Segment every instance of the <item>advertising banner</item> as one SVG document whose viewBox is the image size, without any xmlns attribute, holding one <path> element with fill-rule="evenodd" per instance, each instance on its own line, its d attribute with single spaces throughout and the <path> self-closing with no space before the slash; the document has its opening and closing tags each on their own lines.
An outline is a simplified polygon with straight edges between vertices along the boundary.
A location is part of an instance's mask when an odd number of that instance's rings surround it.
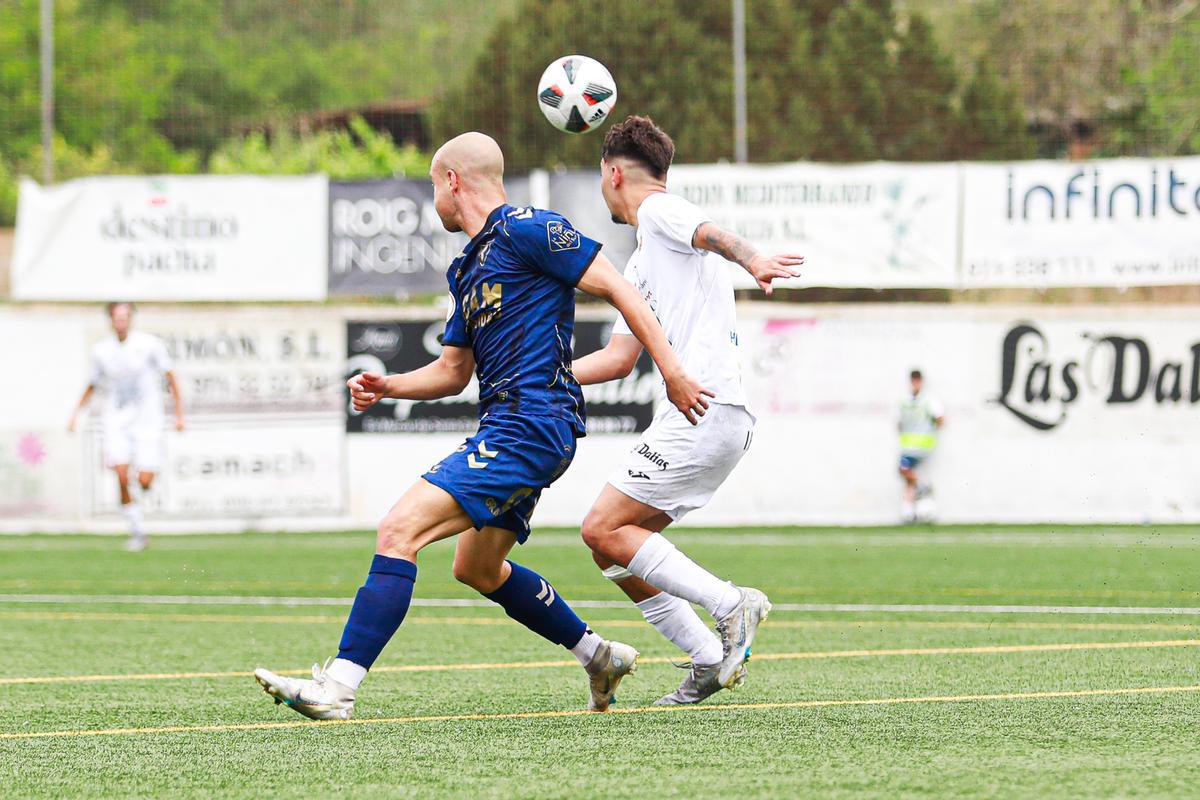
<svg viewBox="0 0 1200 800">
<path fill-rule="evenodd" d="M 388 179 L 356 182 L 331 182 L 329 188 L 329 256 L 328 289 L 330 295 L 376 295 L 399 296 L 444 292 L 446 287 L 445 271 L 468 240 L 464 234 L 452 234 L 445 231 L 434 209 L 433 188 L 429 180 Z"/>
<path fill-rule="evenodd" d="M 779 165 L 677 165 L 670 169 L 668 188 L 708 211 L 715 222 L 738 233 L 766 252 L 795 252 L 807 257 L 798 286 L 890 288 L 948 287 L 956 282 L 956 227 L 959 192 L 956 164 L 901 164 L 881 162 L 855 165 L 833 165 L 802 163 Z M 753 287 L 755 282 L 741 268 L 731 265 L 736 287 Z"/>
<path fill-rule="evenodd" d="M 1200 279 L 1200 157 L 1169 159 L 1117 159 L 1082 162 L 1044 161 L 964 165 L 962 283 L 965 288 L 988 287 L 1121 286 L 1197 283 Z"/>
<path fill-rule="evenodd" d="M 1130 307 L 1035 308 L 912 306 L 903 308 L 834 308 L 811 310 L 811 316 L 773 319 L 744 327 L 748 355 L 747 388 L 760 419 L 753 446 L 733 477 L 738 504 L 728 510 L 766 523 L 770 518 L 836 522 L 896 522 L 899 518 L 897 419 L 913 367 L 923 371 L 926 391 L 941 402 L 947 415 L 936 450 L 920 469 L 933 488 L 942 521 L 979 522 L 1195 521 L 1200 518 L 1200 458 L 1192 444 L 1200 434 L 1200 328 L 1192 309 L 1164 306 L 1152 312 Z"/>
<path fill-rule="evenodd" d="M 237 422 L 195 420 L 184 433 L 167 433 L 165 465 L 151 492 L 144 498 L 149 518 L 230 518 L 332 516 L 345 511 L 344 436 L 340 422 L 300 417 L 267 421 L 250 417 Z M 99 453 L 101 434 L 98 428 L 91 440 L 91 513 L 97 516 L 117 513 L 116 482 L 110 471 L 102 468 Z"/>
<path fill-rule="evenodd" d="M 614 222 L 601 193 L 599 172 L 595 170 L 567 170 L 551 172 L 548 179 L 550 202 L 550 208 L 566 217 L 578 231 L 603 245 L 602 252 L 622 273 L 630 256 L 636 248 L 636 231 L 632 226 Z"/>
<path fill-rule="evenodd" d="M 339 421 L 343 390 L 342 370 L 345 328 L 338 316 L 276 309 L 247 311 L 235 309 L 217 313 L 202 311 L 167 311 L 155 309 L 137 313 L 139 326 L 164 340 L 189 415 L 238 414 L 248 413 L 274 415 L 302 412 L 326 412 Z"/>
<path fill-rule="evenodd" d="M 435 360 L 443 349 L 437 338 L 444 331 L 445 321 L 390 321 L 348 322 L 346 336 L 347 348 L 346 377 L 364 371 L 387 373 L 411 371 Z M 354 412 L 350 406 L 348 393 L 344 393 L 346 413 L 345 430 L 352 433 L 473 433 L 478 425 L 478 384 L 473 380 L 462 395 L 433 401 L 412 401 L 385 399 L 365 413 Z M 621 380 L 584 388 L 587 410 L 588 433 L 629 433 L 644 430 L 653 418 L 653 403 L 660 381 L 647 354 L 643 353 L 632 374 Z M 609 322 L 578 320 L 575 326 L 575 353 L 580 356 L 598 349 L 606 342 L 612 326 Z"/>
<path fill-rule="evenodd" d="M 95 177 L 70 181 L 47 188 L 25 179 L 21 183 L 12 269 L 12 297 L 24 300 L 319 300 L 325 297 L 326 228 L 328 193 L 326 177 L 161 176 L 153 177 Z"/>
<path fill-rule="evenodd" d="M 334 296 L 383 296 L 402 297 L 446 292 L 446 269 L 469 239 L 464 233 L 447 233 L 436 213 L 432 183 L 426 178 L 344 182 L 334 181 L 329 183 L 329 233 L 328 292 Z M 529 202 L 528 178 L 518 177 L 505 182 L 509 203 L 519 205 Z"/>
</svg>

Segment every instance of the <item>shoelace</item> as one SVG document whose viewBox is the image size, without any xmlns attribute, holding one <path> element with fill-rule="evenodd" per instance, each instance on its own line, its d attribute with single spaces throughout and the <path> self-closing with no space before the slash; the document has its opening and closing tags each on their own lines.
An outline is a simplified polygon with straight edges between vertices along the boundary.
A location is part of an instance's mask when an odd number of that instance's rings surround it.
<svg viewBox="0 0 1200 800">
<path fill-rule="evenodd" d="M 721 621 L 716 624 L 716 630 L 722 644 L 723 654 L 723 658 L 728 658 L 730 654 L 731 650 L 730 640 L 728 635 L 729 627 L 728 622 Z"/>
<path fill-rule="evenodd" d="M 312 668 L 312 674 L 314 683 L 322 690 L 325 688 L 326 680 L 326 671 L 332 662 L 334 657 L 328 657 L 323 665 L 314 664 Z"/>
</svg>

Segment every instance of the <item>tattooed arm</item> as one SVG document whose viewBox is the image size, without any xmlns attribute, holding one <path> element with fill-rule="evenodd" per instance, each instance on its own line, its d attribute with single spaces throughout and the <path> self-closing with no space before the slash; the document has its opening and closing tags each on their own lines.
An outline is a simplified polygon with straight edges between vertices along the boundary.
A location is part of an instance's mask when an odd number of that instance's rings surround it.
<svg viewBox="0 0 1200 800">
<path fill-rule="evenodd" d="M 804 256 L 793 254 L 763 255 L 747 240 L 710 222 L 699 225 L 693 237 L 693 247 L 716 253 L 731 262 L 739 264 L 755 279 L 761 289 L 769 296 L 772 292 L 772 281 L 776 278 L 799 277 L 800 273 L 796 268 L 804 263 Z"/>
</svg>

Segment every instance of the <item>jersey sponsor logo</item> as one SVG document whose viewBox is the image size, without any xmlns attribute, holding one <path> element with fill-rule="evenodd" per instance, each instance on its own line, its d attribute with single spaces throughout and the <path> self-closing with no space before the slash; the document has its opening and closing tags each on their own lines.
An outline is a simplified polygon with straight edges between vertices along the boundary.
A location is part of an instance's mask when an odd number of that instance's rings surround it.
<svg viewBox="0 0 1200 800">
<path fill-rule="evenodd" d="M 635 452 L 653 463 L 662 471 L 666 470 L 669 466 L 669 462 L 656 451 L 652 451 L 646 444 L 641 444 Z"/>
<path fill-rule="evenodd" d="M 468 292 L 464 305 L 469 330 L 473 333 L 498 318 L 501 314 L 502 296 L 502 284 L 498 282 L 490 283 L 484 282 Z"/>
<path fill-rule="evenodd" d="M 557 221 L 552 221 L 547 224 L 548 245 L 551 252 L 557 252 L 578 249 L 582 243 L 579 233 L 565 223 Z"/>
</svg>

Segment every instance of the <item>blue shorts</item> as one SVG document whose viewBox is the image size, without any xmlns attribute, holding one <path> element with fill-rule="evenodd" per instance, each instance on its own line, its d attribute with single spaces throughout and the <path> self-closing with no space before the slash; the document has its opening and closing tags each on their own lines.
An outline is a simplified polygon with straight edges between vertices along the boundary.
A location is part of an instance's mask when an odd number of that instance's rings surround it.
<svg viewBox="0 0 1200 800">
<path fill-rule="evenodd" d="M 911 455 L 901 455 L 899 463 L 901 469 L 915 469 L 921 464 L 924 459 L 924 456 Z"/>
<path fill-rule="evenodd" d="M 485 417 L 475 435 L 423 475 L 424 479 L 448 492 L 467 513 L 476 528 L 495 527 L 515 532 L 519 543 L 524 543 L 530 532 L 529 521 L 543 489 L 552 484 L 569 466 L 575 454 L 576 434 L 570 421 L 549 417 L 532 417 L 506 413 Z"/>
</svg>

